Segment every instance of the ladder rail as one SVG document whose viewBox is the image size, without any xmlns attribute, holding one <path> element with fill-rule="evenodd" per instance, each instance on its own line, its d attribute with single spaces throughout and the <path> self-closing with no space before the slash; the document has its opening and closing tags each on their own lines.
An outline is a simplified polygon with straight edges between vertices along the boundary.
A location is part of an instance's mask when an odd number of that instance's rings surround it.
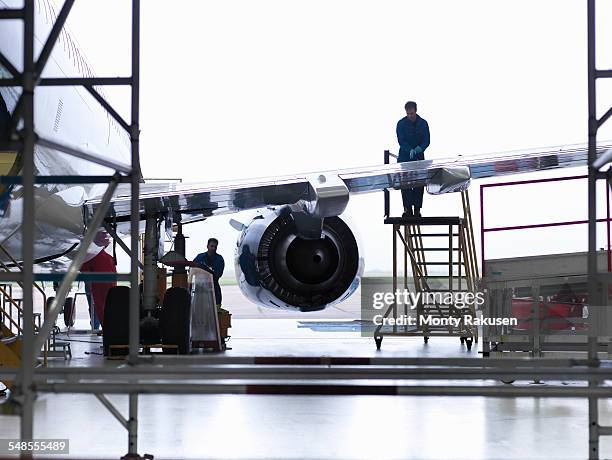
<svg viewBox="0 0 612 460">
<path fill-rule="evenodd" d="M 466 280 L 468 287 L 469 292 L 471 292 L 475 295 L 477 292 L 475 279 L 472 277 L 473 273 L 471 273 Z M 467 240 L 466 229 L 461 231 L 461 235 L 460 239 L 463 243 L 464 253 L 467 258 L 468 251 L 466 246 Z M 469 328 L 473 336 L 476 341 L 478 340 L 478 327 L 473 327 Z M 476 316 L 476 308 L 474 303 L 469 306 L 470 312 L 475 319 Z"/>
<path fill-rule="evenodd" d="M 403 269 L 404 289 L 405 291 L 409 292 L 408 283 L 408 256 L 406 252 L 407 251 L 403 251 L 403 259 L 404 265 Z M 408 238 L 408 231 L 407 226 L 403 226 L 404 236 L 405 242 Z M 408 305 L 404 301 L 404 314 L 407 318 L 408 314 Z M 404 332 L 408 332 L 408 324 L 404 324 L 403 328 Z"/>
<path fill-rule="evenodd" d="M 23 315 L 23 309 L 17 302 L 12 295 L 7 292 L 4 287 L 0 286 L 0 294 L 2 294 L 3 298 L 8 300 L 9 303 L 15 307 L 19 314 Z M 12 314 L 7 312 L 3 304 L 1 308 L 3 313 L 3 314 L 7 315 L 12 321 Z M 38 326 L 37 326 L 35 321 L 33 321 L 34 327 L 36 332 L 38 330 Z M 21 328 L 18 329 L 21 331 Z"/>
<path fill-rule="evenodd" d="M 3 319 L 4 319 L 8 320 L 11 326 L 10 331 L 13 335 L 12 326 L 14 326 L 17 330 L 17 335 L 22 335 L 23 331 L 21 327 L 6 311 L 3 307 L 0 307 L 0 312 L 2 313 Z M 4 322 L 2 323 L 6 326 Z"/>
<path fill-rule="evenodd" d="M 399 232 L 399 228 L 398 230 L 394 225 L 393 230 L 393 292 L 395 293 L 397 289 L 397 235 Z M 393 317 L 396 318 L 397 316 L 397 303 L 395 300 L 392 305 Z M 397 333 L 397 326 L 395 321 L 393 327 L 393 333 Z M 400 237 L 401 239 L 401 232 Z"/>
<path fill-rule="evenodd" d="M 452 238 L 453 231 L 453 227 L 452 223 L 449 227 L 448 253 L 448 263 L 449 261 L 448 268 L 449 268 L 448 273 L 449 277 L 448 282 L 449 280 L 448 288 L 449 292 L 454 290 L 453 281 L 453 266 L 454 262 L 453 251 L 453 236 Z M 460 225 L 459 230 L 460 232 Z M 460 268 L 460 262 L 459 266 Z"/>
<path fill-rule="evenodd" d="M 417 232 L 418 236 L 419 245 L 421 249 L 424 249 L 424 245 L 423 240 L 422 233 L 420 225 L 415 225 L 415 231 Z M 424 273 L 426 277 L 428 274 L 428 268 L 426 264 L 425 263 L 425 251 L 421 251 L 422 263 L 423 261 L 424 269 Z"/>
<path fill-rule="evenodd" d="M 0 244 L 0 249 L 11 261 L 20 271 L 23 271 L 23 268 L 18 262 L 2 244 Z M 45 306 L 46 306 L 47 297 L 44 288 L 40 287 L 35 281 L 32 286 L 40 292 L 43 297 L 43 301 Z M 10 268 L 0 261 L 0 263 L 5 270 L 5 271 L 10 272 Z M 24 289 L 21 281 L 16 282 Z"/>
<path fill-rule="evenodd" d="M 18 321 L 15 321 L 11 313 L 7 312 L 4 305 L 0 305 L 0 311 L 2 314 L 3 320 L 6 319 L 10 322 L 9 323 L 15 326 L 17 330 L 18 335 L 22 334 L 23 330 Z M 3 288 L 0 287 L 0 291 L 5 292 Z M 13 302 L 12 304 L 16 306 L 17 304 Z"/>
<path fill-rule="evenodd" d="M 464 256 L 464 250 L 465 246 L 463 242 L 463 240 L 460 235 L 458 242 L 458 256 L 459 260 L 458 271 L 458 291 L 462 291 L 462 266 L 463 266 L 462 262 L 464 263 L 466 262 L 466 258 Z M 467 268 L 466 266 L 466 270 L 467 272 Z"/>
<path fill-rule="evenodd" d="M 475 280 L 479 279 L 480 275 L 477 258 L 474 232 L 472 216 L 470 203 L 469 198 L 469 193 L 466 191 L 462 191 L 461 193 L 465 219 L 467 223 L 468 236 L 467 240 L 469 244 L 469 250 L 471 261 L 472 268 L 474 272 L 474 276 Z"/>
</svg>

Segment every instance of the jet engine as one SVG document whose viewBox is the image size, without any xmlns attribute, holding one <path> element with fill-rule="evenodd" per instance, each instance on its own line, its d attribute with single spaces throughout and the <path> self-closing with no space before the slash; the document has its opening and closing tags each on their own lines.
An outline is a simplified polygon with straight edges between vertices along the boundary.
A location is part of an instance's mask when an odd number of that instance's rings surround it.
<svg viewBox="0 0 612 460">
<path fill-rule="evenodd" d="M 357 240 L 348 225 L 339 217 L 327 217 L 323 220 L 321 238 L 306 238 L 300 234 L 295 216 L 287 206 L 257 216 L 249 224 L 244 226 L 238 240 L 235 256 L 236 275 L 239 286 L 246 297 L 255 302 L 268 307 L 299 310 L 304 312 L 322 310 L 328 306 L 342 301 L 349 297 L 358 287 L 363 270 L 363 261 L 360 257 Z"/>
</svg>

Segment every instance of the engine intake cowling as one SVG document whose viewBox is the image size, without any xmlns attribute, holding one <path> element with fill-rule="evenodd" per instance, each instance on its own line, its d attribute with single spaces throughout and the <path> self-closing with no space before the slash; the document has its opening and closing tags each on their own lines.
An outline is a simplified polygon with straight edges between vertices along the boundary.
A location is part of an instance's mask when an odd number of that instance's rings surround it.
<svg viewBox="0 0 612 460">
<path fill-rule="evenodd" d="M 322 239 L 310 239 L 300 236 L 293 215 L 287 207 L 256 217 L 243 231 L 239 238 L 235 258 L 237 280 L 242 291 L 250 300 L 269 307 L 312 311 L 321 310 L 330 305 L 342 301 L 351 295 L 359 285 L 363 264 L 360 258 L 357 240 L 348 226 L 340 217 L 328 217 L 323 220 Z"/>
</svg>

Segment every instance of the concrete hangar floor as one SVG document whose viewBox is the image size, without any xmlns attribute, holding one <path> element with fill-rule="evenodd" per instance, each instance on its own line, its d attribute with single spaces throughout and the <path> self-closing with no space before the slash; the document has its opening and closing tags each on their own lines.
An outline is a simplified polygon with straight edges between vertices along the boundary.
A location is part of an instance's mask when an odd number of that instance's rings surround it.
<svg viewBox="0 0 612 460">
<path fill-rule="evenodd" d="M 203 396 L 141 395 L 139 407 L 139 453 L 152 453 L 156 459 L 491 459 L 583 459 L 587 444 L 587 405 L 584 399 L 373 396 L 294 396 L 238 395 Z M 347 303 L 327 311 L 301 315 L 258 308 L 248 304 L 235 286 L 225 286 L 224 293 L 226 303 L 233 314 L 229 356 L 474 357 L 479 354 L 475 346 L 470 352 L 455 338 L 432 338 L 426 346 L 421 338 L 385 338 L 382 349 L 377 352 L 373 341 L 352 330 L 351 322 L 359 317 L 359 293 Z M 36 401 L 34 431 L 36 439 L 70 438 L 70 458 L 118 458 L 126 453 L 127 433 L 93 395 L 41 394 Z M 101 338 L 87 334 L 63 333 L 61 339 L 71 339 L 72 360 L 52 359 L 50 365 L 93 366 L 115 366 L 121 361 L 106 361 L 101 355 Z M 19 436 L 19 418 L 0 414 L 0 438 L 14 438 Z M 612 425 L 612 402 L 600 400 L 600 424 Z M 77 329 L 87 329 L 89 320 L 82 297 L 77 306 Z M 600 440 L 601 458 L 612 458 L 612 442 L 607 436 Z M 109 399 L 126 413 L 127 396 L 110 394 Z M 525 382 L 513 385 L 531 385 Z"/>
</svg>

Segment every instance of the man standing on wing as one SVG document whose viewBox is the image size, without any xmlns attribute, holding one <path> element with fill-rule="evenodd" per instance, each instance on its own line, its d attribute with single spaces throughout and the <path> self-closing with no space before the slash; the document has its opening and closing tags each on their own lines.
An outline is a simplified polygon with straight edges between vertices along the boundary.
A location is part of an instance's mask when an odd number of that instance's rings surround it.
<svg viewBox="0 0 612 460">
<path fill-rule="evenodd" d="M 424 153 L 430 143 L 430 136 L 429 127 L 427 121 L 417 115 L 417 104 L 413 101 L 409 101 L 405 104 L 406 116 L 398 121 L 396 130 L 398 141 L 400 147 L 398 159 L 398 163 L 400 162 L 424 160 Z M 421 217 L 420 210 L 422 206 L 424 187 L 415 187 L 402 190 L 402 197 L 404 209 L 403 217 Z"/>
</svg>

